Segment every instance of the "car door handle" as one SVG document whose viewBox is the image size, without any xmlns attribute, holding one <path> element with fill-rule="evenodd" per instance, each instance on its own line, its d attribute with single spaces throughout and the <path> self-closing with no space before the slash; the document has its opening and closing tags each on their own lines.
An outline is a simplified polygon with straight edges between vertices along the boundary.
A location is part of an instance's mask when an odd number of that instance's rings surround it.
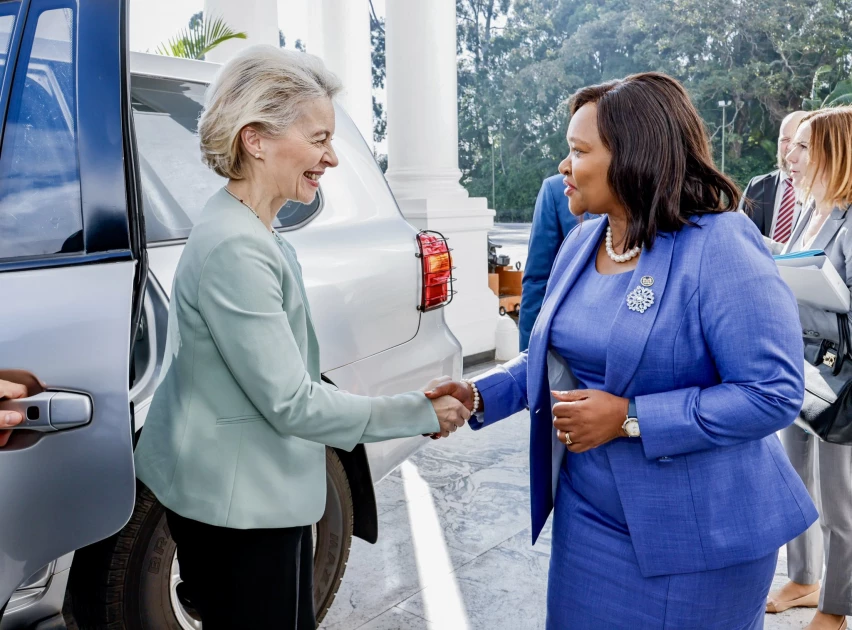
<svg viewBox="0 0 852 630">
<path fill-rule="evenodd" d="M 30 397 L 0 402 L 0 411 L 16 411 L 22 414 L 24 418 L 23 422 L 12 428 L 48 432 L 59 431 L 85 425 L 91 421 L 93 412 L 92 400 L 88 395 L 80 393 L 56 391 L 47 391 Z"/>
</svg>

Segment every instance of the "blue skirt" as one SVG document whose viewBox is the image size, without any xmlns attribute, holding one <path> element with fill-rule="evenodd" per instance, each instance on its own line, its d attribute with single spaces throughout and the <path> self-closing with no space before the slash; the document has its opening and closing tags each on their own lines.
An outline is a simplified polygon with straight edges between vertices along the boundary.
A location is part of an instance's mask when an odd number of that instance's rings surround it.
<svg viewBox="0 0 852 630">
<path fill-rule="evenodd" d="M 596 509 L 574 491 L 564 468 L 560 473 L 553 524 L 552 548 L 547 597 L 547 630 L 682 630 L 691 629 L 714 630 L 761 630 L 764 626 L 765 603 L 776 568 L 777 552 L 758 560 L 718 570 L 646 578 L 641 575 L 629 533 L 624 526 Z"/>
</svg>

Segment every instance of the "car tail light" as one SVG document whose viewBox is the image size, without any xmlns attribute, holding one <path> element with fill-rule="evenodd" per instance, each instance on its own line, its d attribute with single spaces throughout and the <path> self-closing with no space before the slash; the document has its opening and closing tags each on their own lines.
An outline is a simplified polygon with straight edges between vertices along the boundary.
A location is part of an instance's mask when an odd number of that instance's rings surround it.
<svg viewBox="0 0 852 630">
<path fill-rule="evenodd" d="M 443 235 L 433 231 L 422 231 L 417 236 L 419 251 L 417 255 L 421 259 L 422 267 L 422 289 L 421 302 L 417 309 L 423 312 L 432 310 L 445 306 L 451 302 L 454 294 L 452 273 L 453 269 L 451 251 Z"/>
</svg>

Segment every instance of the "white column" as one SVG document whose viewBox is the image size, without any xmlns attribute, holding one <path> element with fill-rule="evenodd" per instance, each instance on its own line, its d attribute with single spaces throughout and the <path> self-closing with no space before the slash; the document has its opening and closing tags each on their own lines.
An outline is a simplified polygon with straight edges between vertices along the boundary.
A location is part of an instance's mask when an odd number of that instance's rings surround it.
<svg viewBox="0 0 852 630">
<path fill-rule="evenodd" d="M 389 182 L 404 215 L 416 227 L 443 232 L 453 249 L 457 296 L 446 312 L 447 322 L 462 344 L 465 357 L 494 351 L 498 301 L 487 285 L 487 233 L 493 226 L 494 211 L 488 209 L 486 198 L 470 198 L 459 182 L 461 175 L 458 165 L 458 110 L 455 0 L 434 0 L 414 2 L 407 0 L 386 0 L 386 34 Z"/>
<path fill-rule="evenodd" d="M 223 43 L 205 55 L 207 61 L 223 63 L 248 46 L 259 44 L 279 45 L 277 0 L 204 0 L 204 19 L 207 21 L 221 17 L 229 27 L 235 31 L 247 33 L 247 40 L 234 39 Z"/>
<path fill-rule="evenodd" d="M 309 4 L 310 19 L 307 51 L 322 58 L 329 69 L 341 79 L 344 85 L 344 90 L 339 100 L 362 134 L 370 147 L 373 147 L 372 94 L 372 73 L 369 0 L 320 0 Z"/>
</svg>

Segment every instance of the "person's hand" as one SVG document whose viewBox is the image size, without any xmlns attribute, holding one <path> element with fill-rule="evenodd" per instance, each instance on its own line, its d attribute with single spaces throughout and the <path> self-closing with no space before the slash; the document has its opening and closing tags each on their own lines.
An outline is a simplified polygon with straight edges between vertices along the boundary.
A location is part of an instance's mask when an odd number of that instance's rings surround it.
<svg viewBox="0 0 852 630">
<path fill-rule="evenodd" d="M 420 391 L 425 392 L 423 393 L 430 392 L 440 385 L 448 382 L 453 381 L 451 377 L 445 375 L 432 380 Z"/>
<path fill-rule="evenodd" d="M 433 400 L 445 396 L 451 396 L 463 404 L 468 411 L 473 411 L 473 406 L 474 396 L 471 388 L 467 383 L 459 381 L 453 381 L 446 377 L 439 379 L 435 379 L 441 382 L 431 390 L 426 392 L 426 397 Z"/>
<path fill-rule="evenodd" d="M 772 240 L 770 237 L 764 236 L 763 235 L 763 239 L 771 254 L 776 255 L 781 254 L 786 244 L 776 241 Z"/>
<path fill-rule="evenodd" d="M 622 427 L 627 417 L 629 401 L 599 390 L 576 390 L 563 392 L 551 392 L 558 402 L 553 407 L 554 422 L 559 440 L 564 443 L 571 452 L 580 453 L 600 446 L 619 437 L 625 437 Z"/>
<path fill-rule="evenodd" d="M 438 436 L 443 437 L 447 437 L 454 432 L 460 427 L 464 425 L 471 415 L 469 410 L 465 408 L 463 404 L 451 396 L 443 396 L 431 400 L 433 407 L 438 418 L 441 430 L 439 434 L 434 434 L 430 437 L 437 439 Z"/>
<path fill-rule="evenodd" d="M 19 424 L 23 421 L 23 416 L 19 412 L 9 411 L 0 411 L 0 448 L 4 447 L 7 443 L 11 435 L 11 431 L 6 427 L 13 427 Z M 0 400 L 25 398 L 28 394 L 27 388 L 23 385 L 3 380 L 0 380 Z"/>
</svg>

